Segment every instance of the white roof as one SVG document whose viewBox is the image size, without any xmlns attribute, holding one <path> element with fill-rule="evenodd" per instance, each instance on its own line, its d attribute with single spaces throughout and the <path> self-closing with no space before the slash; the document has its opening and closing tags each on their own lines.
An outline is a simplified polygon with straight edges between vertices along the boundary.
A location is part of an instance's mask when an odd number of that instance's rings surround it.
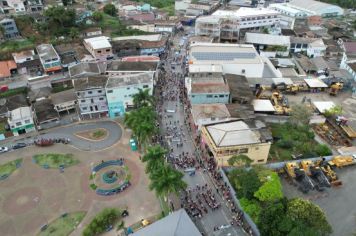
<svg viewBox="0 0 356 236">
<path fill-rule="evenodd" d="M 11 111 L 11 120 L 20 120 L 26 118 L 31 117 L 31 111 L 30 107 L 20 107 L 16 109 Z"/>
<path fill-rule="evenodd" d="M 333 9 L 338 11 L 341 13 L 343 13 L 343 9 L 335 5 L 330 4 L 319 1 L 311 0 L 292 0 L 288 3 L 291 5 L 296 7 L 297 8 L 308 10 L 312 12 L 320 13 L 324 11 L 322 10 L 333 8 Z"/>
<path fill-rule="evenodd" d="M 335 105 L 335 103 L 331 101 L 314 101 L 313 104 L 320 113 L 324 113 L 325 111 L 330 109 L 334 107 Z"/>
<path fill-rule="evenodd" d="M 211 15 L 209 16 L 204 16 L 197 18 L 196 22 L 213 23 L 215 23 L 216 24 L 220 22 L 220 17 L 216 16 L 211 16 Z"/>
<path fill-rule="evenodd" d="M 285 83 L 287 85 L 292 85 L 293 83 L 292 79 L 288 78 L 272 78 L 273 83 L 276 84 Z"/>
<path fill-rule="evenodd" d="M 251 130 L 245 122 L 241 121 L 235 121 L 231 122 L 223 123 L 212 125 L 206 127 L 210 135 L 216 146 L 221 147 L 241 145 L 252 144 L 257 143 L 261 143 L 260 139 L 260 135 L 258 131 Z"/>
<path fill-rule="evenodd" d="M 108 39 L 109 39 L 108 37 L 104 36 L 101 36 L 97 37 L 85 39 L 84 40 L 85 43 L 90 45 L 93 49 L 110 48 L 111 46 L 111 45 Z"/>
<path fill-rule="evenodd" d="M 244 17 L 254 16 L 263 15 L 277 14 L 279 13 L 271 9 L 263 8 L 254 8 L 242 7 L 237 10 L 219 10 L 215 11 L 212 15 L 214 16 L 225 17 L 237 17 L 235 18 Z"/>
<path fill-rule="evenodd" d="M 162 35 L 160 34 L 154 34 L 150 35 L 142 35 L 132 36 L 116 37 L 112 39 L 112 41 L 116 41 L 129 40 L 137 40 L 154 41 L 160 41 L 162 37 Z"/>
<path fill-rule="evenodd" d="M 314 78 L 315 79 L 304 79 L 304 80 L 310 88 L 325 88 L 329 86 L 322 81 L 322 80 Z"/>
<path fill-rule="evenodd" d="M 189 71 L 190 73 L 205 72 L 216 72 L 222 73 L 223 71 L 222 65 L 204 64 L 189 64 Z"/>
<path fill-rule="evenodd" d="M 254 99 L 252 102 L 253 108 L 254 106 L 254 111 L 259 112 L 274 112 L 275 110 L 270 100 L 266 99 Z"/>
<path fill-rule="evenodd" d="M 295 15 L 301 13 L 299 12 L 303 12 L 302 11 L 291 6 L 287 4 L 283 3 L 273 3 L 275 4 L 270 4 L 269 7 L 270 8 L 274 9 L 273 8 L 281 10 L 285 12 L 288 12 Z"/>
<path fill-rule="evenodd" d="M 276 35 L 257 33 L 253 33 L 247 32 L 245 37 L 246 41 L 246 43 L 259 44 L 267 45 L 271 45 L 290 46 L 290 37 L 288 36 Z"/>
</svg>

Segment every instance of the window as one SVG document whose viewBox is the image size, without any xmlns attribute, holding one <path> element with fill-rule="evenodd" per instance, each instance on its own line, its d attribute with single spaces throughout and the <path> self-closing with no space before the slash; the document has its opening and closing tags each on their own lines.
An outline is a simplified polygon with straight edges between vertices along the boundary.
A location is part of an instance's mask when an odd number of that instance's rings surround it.
<svg viewBox="0 0 356 236">
<path fill-rule="evenodd" d="M 194 96 L 196 95 L 192 95 L 192 98 L 196 97 Z"/>
<path fill-rule="evenodd" d="M 96 92 L 101 93 L 102 93 L 102 90 L 99 90 Z"/>
<path fill-rule="evenodd" d="M 130 87 L 127 87 L 127 90 L 130 90 Z"/>
<path fill-rule="evenodd" d="M 100 97 L 102 98 L 99 98 L 100 101 L 104 100 L 104 98 Z"/>
<path fill-rule="evenodd" d="M 110 49 L 106 49 L 106 52 L 110 52 Z"/>
<path fill-rule="evenodd" d="M 25 124 L 28 124 L 32 121 L 29 120 L 25 120 Z"/>
<path fill-rule="evenodd" d="M 264 159 L 259 159 L 258 162 L 264 162 Z"/>
<path fill-rule="evenodd" d="M 86 102 L 86 100 L 82 99 L 84 100 L 81 100 L 82 103 Z"/>
<path fill-rule="evenodd" d="M 113 93 L 113 90 L 108 90 L 107 93 Z"/>
<path fill-rule="evenodd" d="M 97 53 L 101 53 L 101 50 L 98 50 Z"/>
<path fill-rule="evenodd" d="M 88 94 L 92 94 L 92 91 L 88 91 Z"/>
<path fill-rule="evenodd" d="M 82 110 L 87 110 L 87 107 L 82 107 Z"/>
<path fill-rule="evenodd" d="M 143 88 L 148 88 L 150 86 L 146 85 L 143 85 Z"/>
<path fill-rule="evenodd" d="M 241 154 L 246 153 L 248 153 L 248 148 L 243 148 L 239 150 L 240 155 Z"/>
<path fill-rule="evenodd" d="M 16 126 L 21 126 L 22 124 L 22 122 L 16 122 Z"/>
<path fill-rule="evenodd" d="M 214 96 L 210 95 L 205 96 L 208 98 L 212 98 Z"/>
<path fill-rule="evenodd" d="M 220 98 L 224 97 L 224 95 L 219 95 Z"/>
</svg>

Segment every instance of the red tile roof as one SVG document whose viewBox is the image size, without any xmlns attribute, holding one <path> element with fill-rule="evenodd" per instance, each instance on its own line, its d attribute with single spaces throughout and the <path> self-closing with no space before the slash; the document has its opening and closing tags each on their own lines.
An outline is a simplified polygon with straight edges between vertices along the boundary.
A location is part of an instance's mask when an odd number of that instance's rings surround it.
<svg viewBox="0 0 356 236">
<path fill-rule="evenodd" d="M 11 71 L 12 69 L 16 69 L 17 67 L 16 62 L 12 60 L 7 60 L 9 61 L 0 61 L 0 78 L 4 78 L 12 76 L 11 75 Z"/>
</svg>

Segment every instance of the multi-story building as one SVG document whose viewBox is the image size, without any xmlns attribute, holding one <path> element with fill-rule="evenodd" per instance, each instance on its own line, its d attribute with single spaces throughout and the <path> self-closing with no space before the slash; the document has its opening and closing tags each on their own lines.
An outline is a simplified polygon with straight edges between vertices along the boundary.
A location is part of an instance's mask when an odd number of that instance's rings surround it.
<svg viewBox="0 0 356 236">
<path fill-rule="evenodd" d="M 41 75 L 43 71 L 42 67 L 41 62 L 39 59 L 38 55 L 35 54 L 34 50 L 28 50 L 19 52 L 16 53 L 12 53 L 13 58 L 15 62 L 17 65 L 17 69 L 19 74 L 40 75 Z"/>
<path fill-rule="evenodd" d="M 209 151 L 215 159 L 218 166 L 229 166 L 228 161 L 232 156 L 241 154 L 246 155 L 253 161 L 253 164 L 263 164 L 267 162 L 267 160 L 271 144 L 270 136 L 266 137 L 265 132 L 255 127 L 251 127 L 253 124 L 248 124 L 244 121 L 240 120 L 229 121 L 203 126 L 201 138 L 201 146 Z"/>
<path fill-rule="evenodd" d="M 191 104 L 208 104 L 221 103 L 225 104 L 229 103 L 229 98 L 230 92 L 228 84 L 224 80 L 222 73 L 190 73 L 186 80 L 186 87 L 188 96 Z"/>
<path fill-rule="evenodd" d="M 7 15 L 20 14 L 24 14 L 27 12 L 32 13 L 40 11 L 44 10 L 43 9 L 43 5 L 41 0 L 2 0 L 4 1 L 0 1 L 0 12 Z"/>
<path fill-rule="evenodd" d="M 92 77 L 73 79 L 74 88 L 76 92 L 78 103 L 80 115 L 82 119 L 89 119 L 96 118 L 107 117 L 108 113 L 108 108 L 106 96 L 105 87 L 107 80 L 107 76 L 92 76 Z"/>
<path fill-rule="evenodd" d="M 221 65 L 223 74 L 232 74 L 243 75 L 247 77 L 251 77 L 260 78 L 263 76 L 265 66 L 265 62 L 257 52 L 253 45 L 245 44 L 227 44 L 205 43 L 197 43 L 190 46 L 189 55 L 189 64 L 195 67 L 203 66 L 203 67 L 211 65 Z"/>
<path fill-rule="evenodd" d="M 118 117 L 119 116 L 123 116 L 126 111 L 133 107 L 133 95 L 139 92 L 138 88 L 143 90 L 148 89 L 151 96 L 152 95 L 153 89 L 153 80 L 154 72 L 146 72 L 140 73 L 130 74 L 112 77 L 109 77 L 108 81 L 106 85 L 106 93 L 108 104 L 109 110 L 109 114 L 110 118 Z"/>
<path fill-rule="evenodd" d="M 289 55 L 290 43 L 290 38 L 289 36 L 277 35 L 267 34 L 257 33 L 253 33 L 247 32 L 245 36 L 245 42 L 254 45 L 257 51 L 259 51 L 261 55 L 262 54 L 268 57 L 276 57 L 276 55 L 281 56 L 287 57 Z"/>
<path fill-rule="evenodd" d="M 53 44 L 41 44 L 36 47 L 37 52 L 43 68 L 45 72 L 50 73 L 57 71 L 59 71 L 62 69 L 61 64 L 61 60 L 58 54 L 52 45 Z"/>
<path fill-rule="evenodd" d="M 326 52 L 326 48 L 327 48 L 322 39 L 314 38 L 293 37 L 290 38 L 291 43 L 290 50 L 292 53 L 305 52 L 306 52 L 309 57 L 317 57 L 324 56 Z"/>
<path fill-rule="evenodd" d="M 199 36 L 210 36 L 215 37 L 222 41 L 237 41 L 242 33 L 246 31 L 257 30 L 264 28 L 269 28 L 278 25 L 280 20 L 279 13 L 273 10 L 264 8 L 259 9 L 255 8 L 241 8 L 237 10 L 218 10 L 209 16 L 204 16 L 197 18 L 195 26 L 195 34 Z"/>
<path fill-rule="evenodd" d="M 18 30 L 14 19 L 8 18 L 4 18 L 6 19 L 2 19 L 0 22 L 1 27 L 4 29 L 3 36 L 4 39 L 7 40 L 19 37 L 20 35 Z"/>
<path fill-rule="evenodd" d="M 232 119 L 228 109 L 225 104 L 193 104 L 191 107 L 191 112 L 194 123 L 196 129 L 200 131 L 202 127 L 202 126 L 215 123 L 218 123 Z"/>
<path fill-rule="evenodd" d="M 108 77 L 113 77 L 128 74 L 133 74 L 147 72 L 154 72 L 154 76 L 155 78 L 157 76 L 155 72 L 156 72 L 158 63 L 153 61 L 136 61 L 131 62 L 129 61 L 117 61 L 115 60 L 110 62 L 107 66 L 106 71 L 106 75 L 110 76 Z"/>
<path fill-rule="evenodd" d="M 15 136 L 33 131 L 35 130 L 35 127 L 30 107 L 20 107 L 18 108 L 13 110 L 9 112 L 8 123 L 12 132 Z"/>
<path fill-rule="evenodd" d="M 356 42 L 343 42 L 341 39 L 339 43 L 343 50 L 343 54 L 342 59 L 340 64 L 340 68 L 343 69 L 347 70 L 352 76 L 355 81 L 356 81 Z"/>
<path fill-rule="evenodd" d="M 100 37 L 96 37 L 84 39 L 84 46 L 95 59 L 95 60 L 100 61 L 106 61 L 107 59 L 111 59 L 113 58 L 112 47 L 108 39 L 108 37 L 104 36 L 98 36 Z"/>
</svg>

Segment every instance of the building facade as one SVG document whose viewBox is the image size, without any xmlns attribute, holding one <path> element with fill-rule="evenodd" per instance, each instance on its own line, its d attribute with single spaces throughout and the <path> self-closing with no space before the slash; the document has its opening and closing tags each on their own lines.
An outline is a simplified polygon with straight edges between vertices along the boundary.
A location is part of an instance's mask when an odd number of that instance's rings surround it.
<svg viewBox="0 0 356 236">
<path fill-rule="evenodd" d="M 45 72 L 50 73 L 54 72 L 59 71 L 62 69 L 61 64 L 61 60 L 58 54 L 52 45 L 53 44 L 41 44 L 36 47 L 37 52 L 43 68 Z"/>
<path fill-rule="evenodd" d="M 14 19 L 8 18 L 6 18 L 2 20 L 1 19 L 0 24 L 4 30 L 3 36 L 5 40 L 7 40 L 19 37 L 20 35 L 18 30 Z"/>
<path fill-rule="evenodd" d="M 107 59 L 111 59 L 113 56 L 112 47 L 108 39 L 108 37 L 104 36 L 99 36 L 101 37 L 96 37 L 85 39 L 84 40 L 84 46 L 95 59 L 95 60 L 100 61 L 106 61 Z"/>
<path fill-rule="evenodd" d="M 20 107 L 16 109 L 11 111 L 10 112 L 8 119 L 8 124 L 14 136 L 18 136 L 18 135 L 30 132 L 35 130 L 35 127 L 30 107 Z"/>
<path fill-rule="evenodd" d="M 153 92 L 153 80 L 154 72 L 146 72 L 144 73 L 139 73 L 123 75 L 109 78 L 106 87 L 106 94 L 108 103 L 109 113 L 110 118 L 120 117 L 124 115 L 126 111 L 133 107 L 133 96 L 141 89 L 143 90 L 148 89 L 151 96 Z"/>
</svg>

